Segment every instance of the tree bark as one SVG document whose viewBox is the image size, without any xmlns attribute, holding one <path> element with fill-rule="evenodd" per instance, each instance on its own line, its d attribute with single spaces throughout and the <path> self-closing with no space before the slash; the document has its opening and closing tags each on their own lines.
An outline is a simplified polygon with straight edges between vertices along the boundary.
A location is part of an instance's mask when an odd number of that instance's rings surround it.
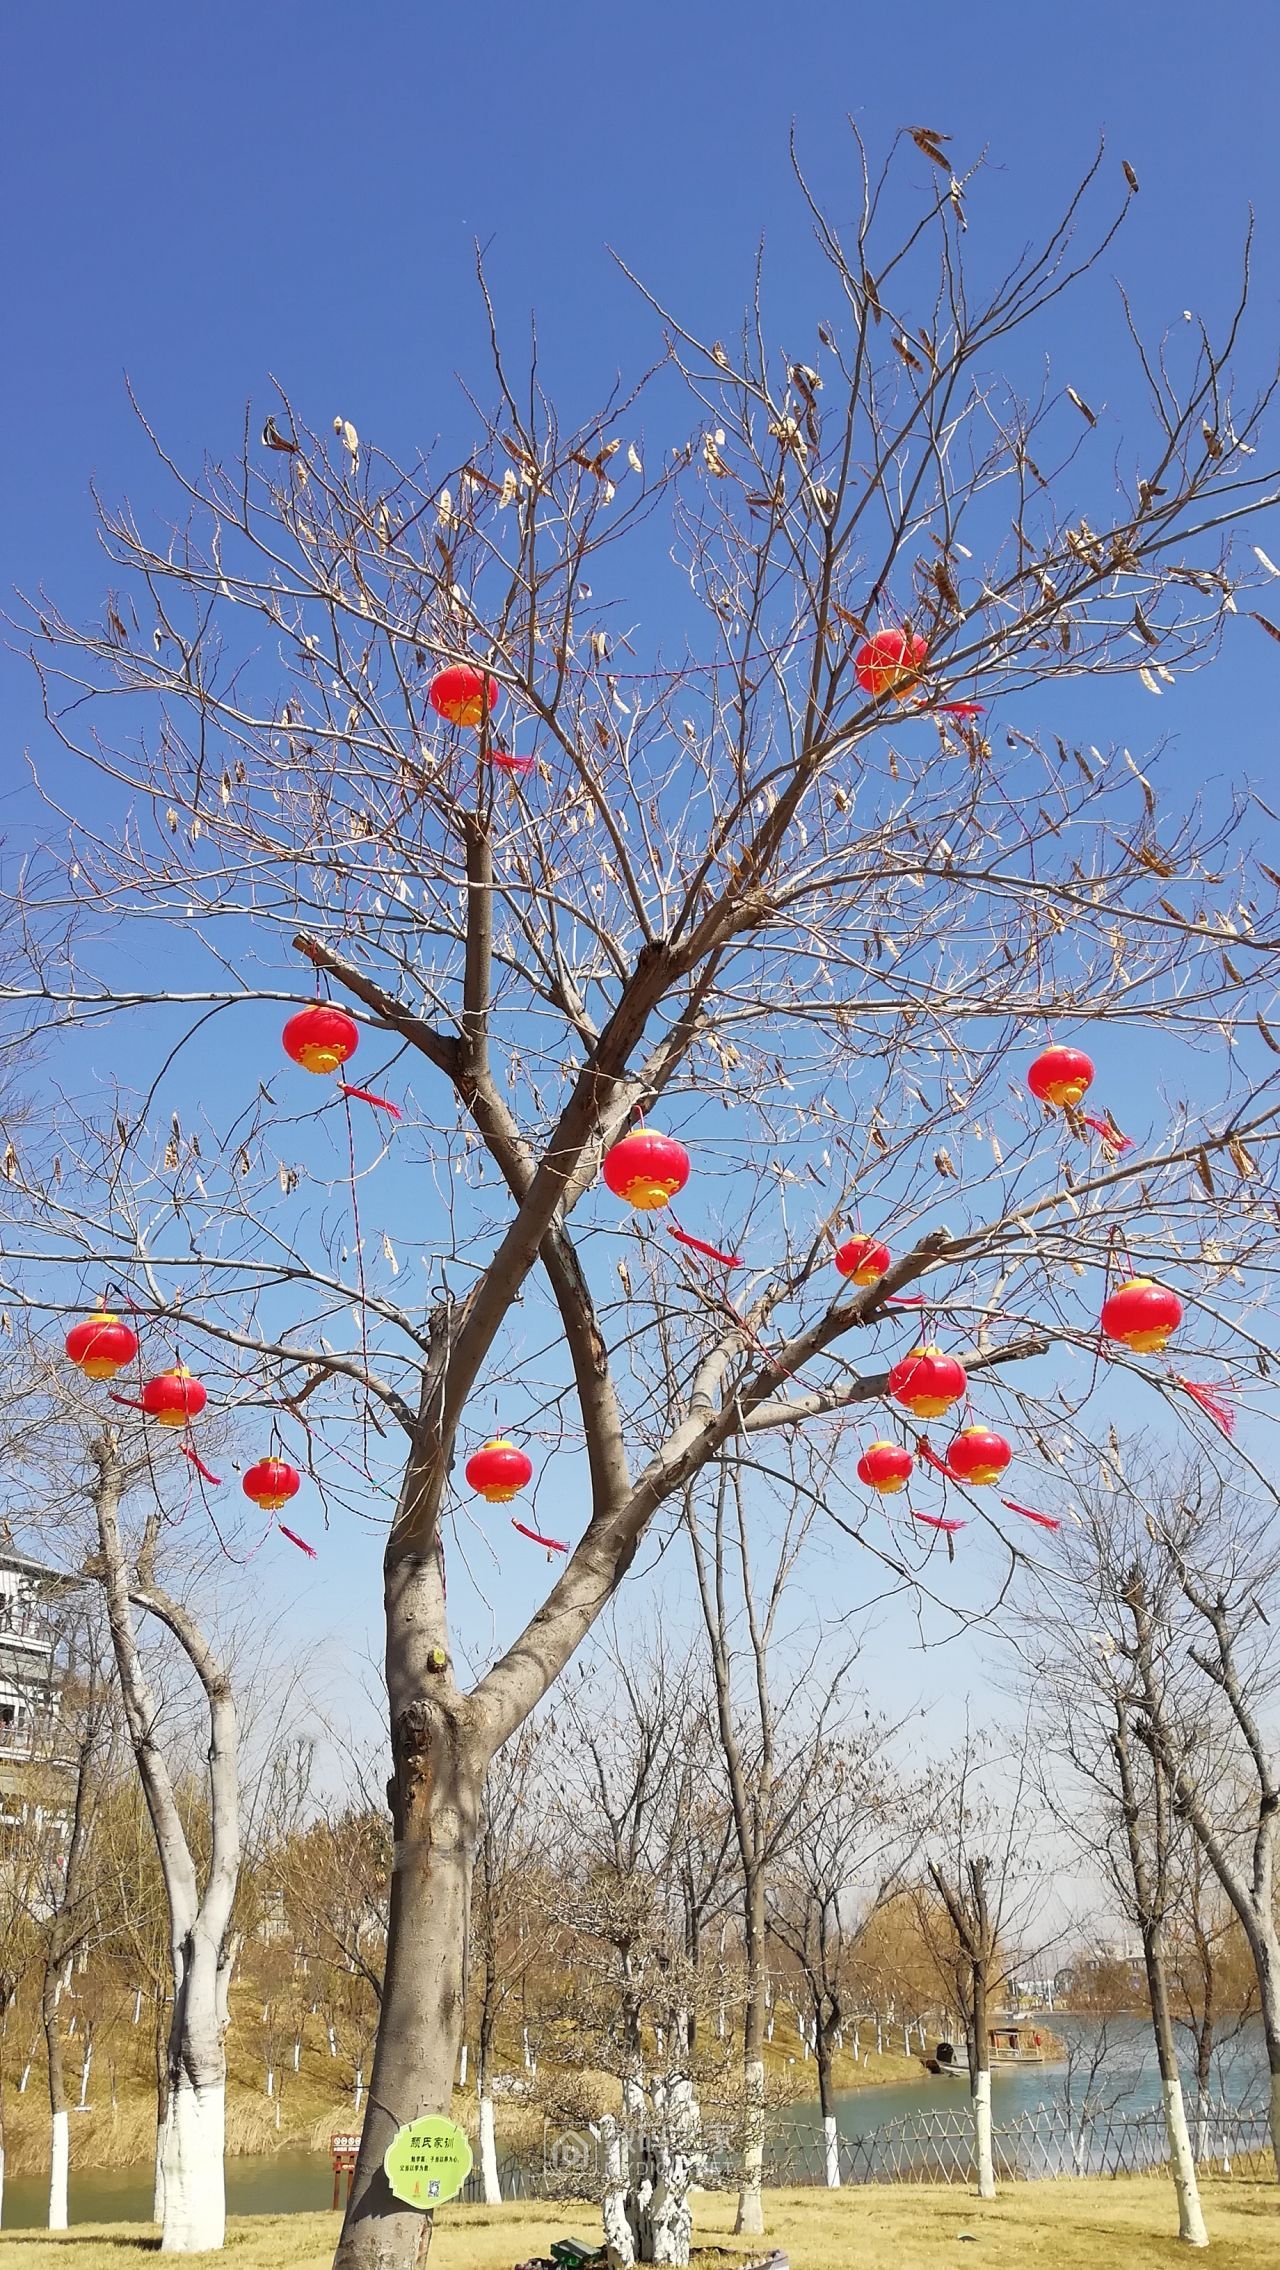
<svg viewBox="0 0 1280 2270">
<path fill-rule="evenodd" d="M 438 1556 L 404 1554 L 389 1546 L 386 1587 L 388 1688 L 392 1739 L 392 1776 L 388 1789 L 395 1839 L 382 2004 L 362 2137 L 336 2258 L 337 2270 L 385 2270 L 417 2260 L 429 2244 L 430 2221 L 393 2197 L 382 2162 L 397 2129 L 424 2113 L 449 2114 L 463 2021 L 469 1899 L 489 1750 L 471 1707 L 457 1693 L 448 1670 Z"/>
<path fill-rule="evenodd" d="M 743 2033 L 743 2145 L 742 2178 L 734 2227 L 735 2233 L 755 2236 L 763 2233 L 764 2221 L 762 2193 L 765 2119 L 764 2024 L 764 1988 L 765 1880 L 762 1866 L 749 1869 L 744 1910 L 746 1986 Z"/>
<path fill-rule="evenodd" d="M 56 1953 L 46 1962 L 42 1988 L 41 2012 L 46 2044 L 48 2088 L 51 2127 L 48 2229 L 61 2231 L 68 2228 L 69 2133 L 61 2034 L 58 2016 L 58 1979 L 63 1962 Z"/>
</svg>

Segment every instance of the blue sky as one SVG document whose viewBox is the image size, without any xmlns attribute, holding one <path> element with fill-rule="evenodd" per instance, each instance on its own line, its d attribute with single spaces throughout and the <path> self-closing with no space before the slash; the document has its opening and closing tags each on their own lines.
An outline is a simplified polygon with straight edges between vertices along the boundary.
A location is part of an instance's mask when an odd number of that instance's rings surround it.
<svg viewBox="0 0 1280 2270">
<path fill-rule="evenodd" d="M 791 124 L 817 186 L 838 208 L 853 192 L 847 116 L 879 147 L 899 124 L 926 124 L 952 136 L 958 164 L 990 151 L 983 196 L 1002 215 L 1011 258 L 1057 206 L 1103 130 L 1142 181 L 1131 223 L 1111 261 L 1154 326 L 1225 305 L 1250 204 L 1257 208 L 1256 311 L 1262 346 L 1273 342 L 1280 257 L 1280 186 L 1273 160 L 1280 12 L 1255 0 L 1232 11 L 1228 38 L 1192 5 L 956 8 L 922 0 L 907 14 L 818 0 L 803 11 L 698 5 L 493 7 L 460 11 L 404 4 L 132 5 L 114 10 L 52 0 L 7 16 L 3 133 L 6 353 L 0 366 L 0 585 L 49 585 L 72 613 L 102 597 L 88 485 L 148 508 L 159 484 L 124 397 L 125 374 L 178 460 L 235 445 L 248 399 L 260 425 L 274 371 L 321 428 L 339 411 L 404 454 L 453 416 L 452 373 L 476 369 L 483 338 L 472 267 L 478 239 L 504 316 L 515 331 L 536 311 L 547 384 L 584 403 L 654 353 L 654 319 L 609 257 L 613 245 L 668 304 L 693 311 L 708 335 L 735 323 L 763 233 L 779 331 L 801 304 L 810 255 L 787 164 Z M 1230 667 L 1159 707 L 1177 778 L 1274 769 L 1275 648 L 1244 625 Z M 363 1646 L 380 1590 L 372 1555 L 333 1538 L 321 1573 L 273 1562 L 265 1581 L 299 1592 L 299 1631 L 329 1628 L 337 1583 L 351 1640 Z M 43 735 L 33 681 L 20 660 L 0 655 L 5 762 L 0 825 L 19 839 L 34 819 L 23 795 L 22 751 Z M 1097 334 L 1063 333 L 1089 398 L 1122 402 L 1129 379 L 1115 362 L 1115 305 L 1104 283 L 1093 297 Z M 1125 732 L 1155 734 L 1142 698 L 1125 697 Z M 957 1677 L 947 1654 L 919 1674 L 938 1693 Z"/>
</svg>

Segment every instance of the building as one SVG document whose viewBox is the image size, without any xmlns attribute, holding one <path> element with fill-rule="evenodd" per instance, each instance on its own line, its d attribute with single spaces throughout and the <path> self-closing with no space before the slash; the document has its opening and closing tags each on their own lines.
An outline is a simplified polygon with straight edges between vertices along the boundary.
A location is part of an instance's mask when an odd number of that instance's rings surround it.
<svg viewBox="0 0 1280 2270">
<path fill-rule="evenodd" d="M 65 1580 L 4 1542 L 0 1544 L 0 1827 L 14 1828 L 34 1819 L 37 1828 L 46 1820 L 59 1829 L 64 1825 L 68 1798 L 66 1763 L 58 1755 L 60 1677 L 52 1599 Z"/>
</svg>

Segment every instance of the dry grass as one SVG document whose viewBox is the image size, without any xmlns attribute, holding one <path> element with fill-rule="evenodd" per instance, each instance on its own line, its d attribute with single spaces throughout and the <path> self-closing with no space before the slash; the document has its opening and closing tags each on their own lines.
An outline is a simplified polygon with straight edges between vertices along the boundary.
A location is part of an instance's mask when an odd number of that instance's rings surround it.
<svg viewBox="0 0 1280 2270">
<path fill-rule="evenodd" d="M 812 2191 L 779 2192 L 768 2195 L 769 2242 L 787 2247 L 793 2270 L 838 2270 L 852 2262 L 861 2270 L 937 2270 L 973 2241 L 975 2270 L 1156 2270 L 1188 2260 L 1176 2239 L 1172 2190 L 1162 2180 L 1139 2179 L 1021 2184 L 986 2206 L 963 2191 L 932 2187 L 861 2187 L 836 2194 Z M 595 2211 L 518 2207 L 453 2209 L 441 2216 L 430 2256 L 431 2270 L 505 2270 L 569 2232 L 587 2239 L 599 2228 Z M 1280 2259 L 1280 2193 L 1274 2183 L 1236 2179 L 1207 2184 L 1204 2204 L 1211 2237 L 1207 2259 L 1237 2270 L 1274 2270 Z M 227 2235 L 231 2270 L 328 2270 L 338 2225 L 328 2213 L 236 2219 Z M 6 2235 L 2 2247 L 14 2270 L 124 2270 L 155 2241 L 138 2226 L 80 2227 L 63 2237 L 21 2232 Z M 705 2247 L 723 2243 L 727 2263 L 746 2259 L 744 2242 L 730 2240 L 733 2200 L 718 2196 L 698 2198 L 697 2238 Z"/>
</svg>

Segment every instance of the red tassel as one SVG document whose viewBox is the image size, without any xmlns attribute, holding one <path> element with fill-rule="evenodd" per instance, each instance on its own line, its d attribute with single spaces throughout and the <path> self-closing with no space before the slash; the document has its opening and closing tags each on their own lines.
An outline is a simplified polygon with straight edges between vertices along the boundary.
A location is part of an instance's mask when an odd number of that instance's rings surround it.
<svg viewBox="0 0 1280 2270">
<path fill-rule="evenodd" d="M 109 1391 L 109 1399 L 121 1406 L 138 1410 L 143 1410 L 144 1406 L 141 1400 L 121 1395 L 113 1391 Z"/>
<path fill-rule="evenodd" d="M 493 766 L 516 775 L 526 775 L 534 769 L 536 759 L 532 756 L 520 756 L 504 752 L 491 752 L 490 761 Z"/>
<path fill-rule="evenodd" d="M 926 1296 L 901 1296 L 891 1295 L 886 1297 L 884 1305 L 922 1307 L 926 1305 Z"/>
<path fill-rule="evenodd" d="M 179 1448 L 183 1454 L 202 1476 L 206 1480 L 215 1487 L 221 1487 L 221 1479 L 213 1475 L 194 1450 L 188 1444 L 179 1444 Z"/>
<path fill-rule="evenodd" d="M 317 1549 L 281 1522 L 276 1524 L 282 1535 L 310 1558 L 318 1558 Z"/>
<path fill-rule="evenodd" d="M 1200 1383 L 1178 1376 L 1174 1383 L 1189 1394 L 1228 1438 L 1234 1434 L 1236 1412 L 1208 1383 Z"/>
<path fill-rule="evenodd" d="M 387 1099 L 355 1086 L 339 1082 L 339 1092 L 352 1099 L 363 1101 L 370 1105 L 388 1112 L 394 1119 L 399 1120 L 401 1116 L 400 1109 Z"/>
<path fill-rule="evenodd" d="M 950 1480 L 956 1479 L 946 1462 L 935 1454 L 928 1442 L 927 1438 L 921 1438 L 919 1445 L 919 1453 L 924 1462 L 943 1477 Z"/>
<path fill-rule="evenodd" d="M 1060 1522 L 1056 1519 L 1011 1499 L 1005 1498 L 1000 1501 L 1007 1508 L 1048 1530 L 1055 1531 L 1060 1528 Z"/>
<path fill-rule="evenodd" d="M 735 1268 L 743 1265 L 741 1257 L 733 1254 L 729 1254 L 685 1232 L 669 1221 L 667 1225 L 673 1237 L 684 1246 L 728 1268 Z"/>
<path fill-rule="evenodd" d="M 932 1516 L 918 1511 L 913 1511 L 911 1516 L 913 1520 L 949 1535 L 953 1534 L 967 1525 L 963 1520 L 949 1517 Z"/>
<path fill-rule="evenodd" d="M 1133 1140 L 1123 1134 L 1109 1121 L 1086 1112 L 1081 1115 L 1084 1124 L 1100 1136 L 1106 1146 L 1118 1156 L 1133 1147 Z"/>
<path fill-rule="evenodd" d="M 971 719 L 984 713 L 984 705 L 969 701 L 959 701 L 934 704 L 934 708 L 943 713 L 965 719 Z"/>
<path fill-rule="evenodd" d="M 569 1547 L 566 1543 L 548 1538 L 513 1518 L 512 1525 L 520 1534 L 551 1552 L 568 1553 Z"/>
</svg>

